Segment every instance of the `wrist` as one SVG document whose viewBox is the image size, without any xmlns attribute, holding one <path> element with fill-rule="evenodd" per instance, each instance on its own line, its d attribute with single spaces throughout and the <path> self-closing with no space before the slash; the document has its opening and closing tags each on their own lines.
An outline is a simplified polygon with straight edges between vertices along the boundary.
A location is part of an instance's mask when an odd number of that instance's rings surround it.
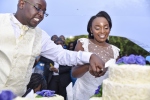
<svg viewBox="0 0 150 100">
<path fill-rule="evenodd" d="M 86 65 L 86 70 L 89 71 L 90 65 L 88 65 L 90 64 Z"/>
<path fill-rule="evenodd" d="M 90 62 L 92 60 L 93 56 L 97 55 L 95 54 L 91 54 L 89 61 Z"/>
</svg>

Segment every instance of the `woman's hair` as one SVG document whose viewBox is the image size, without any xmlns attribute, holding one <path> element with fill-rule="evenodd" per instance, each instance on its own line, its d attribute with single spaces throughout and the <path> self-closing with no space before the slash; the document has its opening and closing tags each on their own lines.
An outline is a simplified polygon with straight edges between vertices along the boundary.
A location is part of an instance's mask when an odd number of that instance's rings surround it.
<svg viewBox="0 0 150 100">
<path fill-rule="evenodd" d="M 88 37 L 90 39 L 94 39 L 94 36 L 90 35 L 92 34 L 90 28 L 92 27 L 92 23 L 94 19 L 98 17 L 103 17 L 107 19 L 105 20 L 107 20 L 109 24 L 109 27 L 111 30 L 112 26 L 112 22 L 110 16 L 108 15 L 109 14 L 104 11 L 100 11 L 99 13 L 94 16 L 91 17 L 88 23 L 87 28 L 88 34 L 89 32 Z"/>
<path fill-rule="evenodd" d="M 47 89 L 47 85 L 45 80 L 43 76 L 42 75 L 37 73 L 33 73 L 30 79 L 30 81 L 28 85 L 27 86 L 27 91 L 30 87 L 30 89 L 36 89 L 41 83 L 41 90 L 46 89 Z"/>
</svg>

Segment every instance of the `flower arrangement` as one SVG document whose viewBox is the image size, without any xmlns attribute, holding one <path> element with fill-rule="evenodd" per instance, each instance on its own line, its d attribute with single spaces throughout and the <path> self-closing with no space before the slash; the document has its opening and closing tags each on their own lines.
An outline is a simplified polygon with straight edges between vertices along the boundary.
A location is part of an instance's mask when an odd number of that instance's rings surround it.
<svg viewBox="0 0 150 100">
<path fill-rule="evenodd" d="M 132 54 L 128 56 L 123 56 L 122 58 L 118 59 L 116 63 L 119 64 L 133 64 L 146 65 L 146 60 L 143 56 L 139 55 L 134 55 Z"/>
<path fill-rule="evenodd" d="M 102 97 L 102 85 L 99 85 L 97 89 L 96 91 L 95 89 L 95 93 L 94 96 L 91 97 Z"/>
<path fill-rule="evenodd" d="M 3 90 L 1 91 L 0 92 L 0 100 L 13 100 L 17 97 L 12 91 L 8 90 Z M 49 97 L 57 96 L 53 93 L 55 93 L 55 91 L 47 90 L 44 90 L 36 92 L 37 96 L 35 98 Z M 33 92 L 32 96 L 34 94 Z"/>
<path fill-rule="evenodd" d="M 51 97 L 55 96 L 54 92 L 55 94 L 55 91 L 47 90 L 43 90 L 41 91 L 37 91 L 36 94 L 37 94 L 36 98 L 47 97 Z"/>
<path fill-rule="evenodd" d="M 2 90 L 4 91 L 0 91 L 0 100 L 12 100 L 17 96 L 13 94 L 14 93 L 8 90 Z"/>
</svg>

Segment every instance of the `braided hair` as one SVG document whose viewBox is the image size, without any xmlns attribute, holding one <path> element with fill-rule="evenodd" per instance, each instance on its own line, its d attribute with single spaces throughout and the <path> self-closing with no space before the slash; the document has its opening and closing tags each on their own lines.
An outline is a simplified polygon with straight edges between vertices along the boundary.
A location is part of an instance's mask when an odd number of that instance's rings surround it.
<svg viewBox="0 0 150 100">
<path fill-rule="evenodd" d="M 27 86 L 27 90 L 30 89 L 36 89 L 41 83 L 41 90 L 46 89 L 47 89 L 47 85 L 45 80 L 43 76 L 42 75 L 37 73 L 33 73 L 30 80 L 29 84 Z"/>
</svg>

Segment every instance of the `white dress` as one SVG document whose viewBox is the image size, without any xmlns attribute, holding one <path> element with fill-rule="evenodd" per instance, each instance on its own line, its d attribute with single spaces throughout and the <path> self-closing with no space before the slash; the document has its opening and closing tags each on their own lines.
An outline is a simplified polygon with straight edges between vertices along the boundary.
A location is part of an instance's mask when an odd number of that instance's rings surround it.
<svg viewBox="0 0 150 100">
<path fill-rule="evenodd" d="M 95 91 L 102 82 L 104 79 L 108 77 L 108 73 L 106 71 L 105 75 L 104 75 L 100 77 L 96 78 L 92 75 L 91 75 L 88 70 L 88 72 L 85 73 L 82 77 L 78 78 L 73 88 L 73 97 L 74 99 L 72 100 L 89 100 L 89 99 L 93 94 L 94 96 Z M 119 55 L 119 53 L 120 49 L 115 46 L 111 45 L 107 47 L 103 47 L 96 45 L 88 39 L 86 38 L 82 38 L 77 41 L 80 41 L 82 44 L 83 49 L 84 47 L 84 51 L 92 52 L 96 54 L 105 62 L 106 62 L 111 59 L 116 59 Z"/>
</svg>

